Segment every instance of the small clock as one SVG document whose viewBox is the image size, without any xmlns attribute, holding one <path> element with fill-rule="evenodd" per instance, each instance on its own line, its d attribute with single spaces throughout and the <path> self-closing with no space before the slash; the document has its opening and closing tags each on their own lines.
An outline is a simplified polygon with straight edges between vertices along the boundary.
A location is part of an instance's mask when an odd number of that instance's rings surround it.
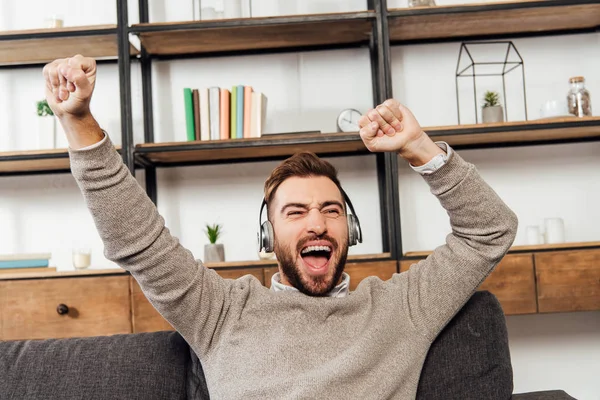
<svg viewBox="0 0 600 400">
<path fill-rule="evenodd" d="M 337 126 L 338 132 L 358 132 L 360 129 L 359 124 L 359 120 L 362 115 L 358 110 L 352 109 L 345 109 L 340 112 L 337 118 Z"/>
</svg>

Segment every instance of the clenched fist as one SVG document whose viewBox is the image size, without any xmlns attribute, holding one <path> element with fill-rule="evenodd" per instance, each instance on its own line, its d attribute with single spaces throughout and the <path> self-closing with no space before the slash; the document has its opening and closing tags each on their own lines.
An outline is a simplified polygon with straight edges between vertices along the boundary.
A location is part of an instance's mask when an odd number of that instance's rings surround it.
<svg viewBox="0 0 600 400">
<path fill-rule="evenodd" d="M 415 166 L 423 165 L 436 155 L 444 152 L 429 137 L 423 130 L 411 111 L 396 100 L 389 99 L 361 117 L 359 121 L 360 131 L 360 136 L 368 150 L 372 152 L 395 152 Z"/>
<path fill-rule="evenodd" d="M 43 69 L 43 74 L 45 81 L 45 88 L 46 98 L 50 107 L 61 123 L 65 131 L 70 147 L 77 149 L 100 141 L 104 136 L 99 126 L 92 116 L 89 107 L 96 80 L 96 61 L 92 58 L 77 55 L 70 58 L 56 60 L 46 65 Z"/>
</svg>

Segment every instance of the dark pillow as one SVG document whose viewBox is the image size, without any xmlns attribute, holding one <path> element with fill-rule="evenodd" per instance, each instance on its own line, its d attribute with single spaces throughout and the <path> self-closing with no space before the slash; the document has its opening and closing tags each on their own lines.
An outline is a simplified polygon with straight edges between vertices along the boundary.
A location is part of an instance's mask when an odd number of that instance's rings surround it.
<svg viewBox="0 0 600 400">
<path fill-rule="evenodd" d="M 159 332 L 97 337 L 0 342 L 0 399 L 26 399 L 30 400 L 45 399 L 87 399 L 91 400 L 132 399 L 156 400 L 169 399 L 187 399 L 187 371 L 190 360 L 189 346 L 178 333 L 171 331 Z"/>
<path fill-rule="evenodd" d="M 437 337 L 427 355 L 418 385 L 417 398 L 431 400 L 440 399 L 481 400 L 510 399 L 513 389 L 513 374 L 508 343 L 508 339 L 504 313 L 496 297 L 487 291 L 477 291 Z"/>
</svg>

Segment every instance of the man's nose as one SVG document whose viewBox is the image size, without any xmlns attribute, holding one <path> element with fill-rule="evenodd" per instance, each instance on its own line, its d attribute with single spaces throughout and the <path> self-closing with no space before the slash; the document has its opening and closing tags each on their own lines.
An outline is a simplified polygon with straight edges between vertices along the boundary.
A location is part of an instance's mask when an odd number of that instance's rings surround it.
<svg viewBox="0 0 600 400">
<path fill-rule="evenodd" d="M 307 229 L 309 232 L 319 236 L 323 234 L 327 231 L 326 219 L 322 213 L 318 209 L 314 209 L 309 210 L 307 218 Z"/>
</svg>

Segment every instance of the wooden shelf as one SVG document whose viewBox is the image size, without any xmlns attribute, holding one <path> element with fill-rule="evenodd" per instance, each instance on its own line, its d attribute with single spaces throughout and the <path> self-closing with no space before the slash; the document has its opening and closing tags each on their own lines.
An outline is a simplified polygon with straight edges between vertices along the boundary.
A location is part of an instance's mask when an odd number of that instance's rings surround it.
<svg viewBox="0 0 600 400">
<path fill-rule="evenodd" d="M 70 161 L 67 147 L 58 149 L 0 152 L 0 176 L 23 174 L 29 174 L 49 172 L 68 172 L 70 169 Z M 116 146 L 116 151 L 121 152 L 121 146 Z"/>
<path fill-rule="evenodd" d="M 298 49 L 314 47 L 364 45 L 369 43 L 375 18 L 374 12 L 359 12 L 273 17 L 196 21 L 173 23 L 146 23 L 133 25 L 131 31 L 139 35 L 141 43 L 149 54 L 159 56 L 192 55 L 282 49 Z"/>
<path fill-rule="evenodd" d="M 81 277 L 88 276 L 99 276 L 121 274 L 129 273 L 121 268 L 110 268 L 108 269 L 93 269 L 75 270 L 51 272 L 33 272 L 11 273 L 6 273 L 0 274 L 0 280 L 32 279 L 49 278 Z"/>
<path fill-rule="evenodd" d="M 533 0 L 531 1 L 514 1 L 498 3 L 482 3 L 466 5 L 427 7 L 389 10 L 389 19 L 390 41 L 394 43 L 413 42 L 431 42 L 475 38 L 487 38 L 503 36 L 522 36 L 558 33 L 592 32 L 600 26 L 600 4 L 590 0 Z"/>
<path fill-rule="evenodd" d="M 229 262 L 207 263 L 203 264 L 207 267 L 214 269 L 239 268 L 246 268 L 259 267 L 264 268 L 277 266 L 277 261 L 273 259 L 274 260 L 259 260 L 243 261 Z M 347 263 L 354 263 L 378 261 L 386 260 L 390 260 L 391 254 L 389 253 L 379 253 L 377 254 L 353 255 L 348 255 L 347 259 Z"/>
<path fill-rule="evenodd" d="M 600 117 L 587 117 L 583 118 L 573 117 L 532 120 L 528 121 L 487 124 L 482 124 L 430 127 L 423 128 L 434 141 L 445 141 L 455 148 L 479 148 L 497 145 L 560 143 L 578 142 L 596 140 L 600 140 Z"/>
<path fill-rule="evenodd" d="M 137 144 L 135 151 L 136 155 L 157 166 L 228 162 L 237 162 L 285 157 L 303 150 L 312 151 L 321 155 L 344 154 L 356 154 L 368 152 L 358 133 L 312 133 L 308 134 L 296 133 L 298 134 L 274 135 L 265 135 L 261 138 L 182 142 Z"/>
<path fill-rule="evenodd" d="M 68 171 L 70 167 L 69 155 L 67 149 L 52 149 L 50 150 L 37 150 L 14 152 L 0 152 L 0 175 L 7 175 L 21 173 L 28 173 L 56 171 Z"/>
<path fill-rule="evenodd" d="M 509 254 L 515 253 L 534 252 L 541 252 L 565 250 L 584 249 L 600 248 L 600 242 L 570 242 L 566 243 L 549 244 L 533 245 L 523 245 L 510 247 Z M 426 257 L 432 253 L 432 251 L 416 251 L 412 252 L 406 252 L 403 257 L 410 258 L 422 258 Z"/>
<path fill-rule="evenodd" d="M 299 134 L 265 135 L 261 138 L 182 142 L 137 144 L 135 152 L 137 157 L 142 159 L 140 163 L 148 163 L 158 166 L 188 165 L 227 162 L 239 162 L 286 157 L 302 150 L 309 150 L 321 155 L 354 155 L 368 153 L 358 133 L 317 133 Z M 476 148 L 494 145 L 531 144 L 573 142 L 592 140 L 600 140 L 600 118 L 592 117 L 587 118 L 565 117 L 565 118 L 505 123 L 431 127 L 423 129 L 435 140 L 447 142 L 455 148 Z"/>
<path fill-rule="evenodd" d="M 13 65 L 44 64 L 59 58 L 69 57 L 80 54 L 97 59 L 118 59 L 117 25 L 96 25 L 75 27 L 0 32 L 0 65 Z M 129 50 L 132 55 L 136 55 L 140 52 L 132 45 Z"/>
</svg>

